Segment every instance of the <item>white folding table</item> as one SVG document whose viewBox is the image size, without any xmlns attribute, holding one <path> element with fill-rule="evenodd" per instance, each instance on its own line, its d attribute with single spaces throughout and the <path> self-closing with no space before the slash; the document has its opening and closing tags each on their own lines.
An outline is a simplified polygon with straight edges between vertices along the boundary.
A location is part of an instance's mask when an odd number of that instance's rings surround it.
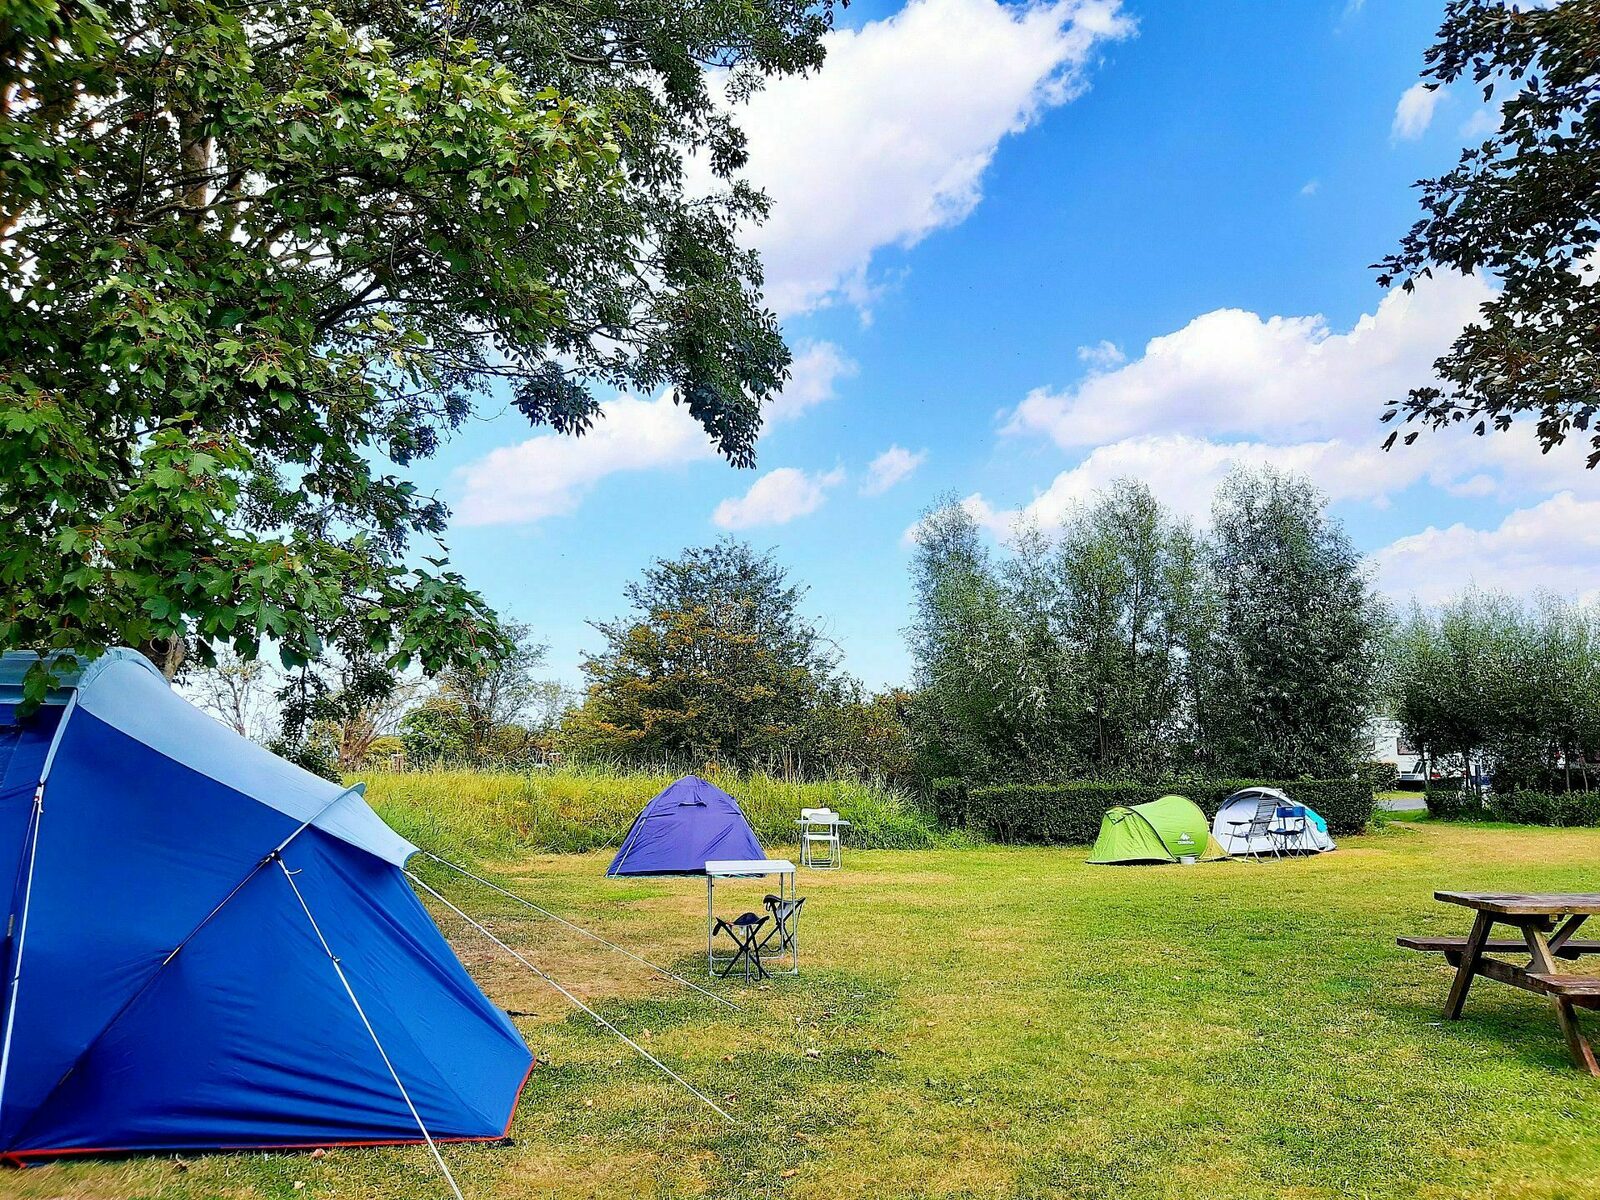
<svg viewBox="0 0 1600 1200">
<path fill-rule="evenodd" d="M 753 859 L 749 860 L 709 860 L 704 864 L 707 881 L 707 906 L 706 915 L 708 971 L 714 975 L 719 964 L 731 961 L 728 957 L 718 958 L 713 947 L 714 915 L 714 894 L 718 879 L 748 879 L 778 876 L 778 894 L 781 899 L 792 900 L 795 896 L 795 865 L 787 860 Z M 795 938 L 792 965 L 789 974 L 798 975 L 798 946 Z"/>
</svg>

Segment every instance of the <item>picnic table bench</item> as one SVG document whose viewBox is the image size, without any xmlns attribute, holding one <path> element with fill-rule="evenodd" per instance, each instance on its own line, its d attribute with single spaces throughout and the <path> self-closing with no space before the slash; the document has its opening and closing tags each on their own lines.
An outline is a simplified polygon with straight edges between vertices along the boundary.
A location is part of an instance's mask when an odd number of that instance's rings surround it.
<svg viewBox="0 0 1600 1200">
<path fill-rule="evenodd" d="M 1552 999 L 1559 1026 L 1576 1066 L 1600 1078 L 1600 1062 L 1578 1026 L 1575 1008 L 1600 1009 L 1600 978 L 1565 974 L 1557 970 L 1556 959 L 1575 960 L 1587 954 L 1600 954 L 1600 941 L 1577 939 L 1573 936 L 1590 916 L 1600 915 L 1600 894 L 1475 893 L 1438 891 L 1435 899 L 1472 909 L 1476 914 L 1470 934 L 1463 938 L 1433 937 L 1401 937 L 1396 940 L 1401 947 L 1443 954 L 1456 971 L 1443 1008 L 1446 1020 L 1459 1019 L 1472 979 L 1481 975 Z M 1511 926 L 1520 932 L 1519 939 L 1495 939 L 1490 936 L 1496 924 Z M 1527 954 L 1527 966 L 1490 955 Z"/>
</svg>

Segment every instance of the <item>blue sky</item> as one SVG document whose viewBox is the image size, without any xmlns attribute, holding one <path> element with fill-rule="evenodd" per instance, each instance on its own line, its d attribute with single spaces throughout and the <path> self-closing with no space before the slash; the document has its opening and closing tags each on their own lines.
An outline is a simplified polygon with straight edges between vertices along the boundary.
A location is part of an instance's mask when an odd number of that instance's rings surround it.
<svg viewBox="0 0 1600 1200">
<path fill-rule="evenodd" d="M 868 1 L 846 10 L 819 75 L 774 85 L 741 116 L 753 143 L 752 175 L 775 199 L 774 220 L 749 236 L 767 263 L 770 296 L 797 356 L 795 379 L 771 416 L 754 472 L 729 469 L 667 397 L 618 397 L 598 431 L 578 443 L 530 430 L 512 413 L 476 422 L 421 473 L 457 511 L 449 540 L 457 564 L 500 611 L 530 622 L 551 645 L 551 673 L 576 682 L 580 653 L 599 644 L 586 622 L 619 614 L 623 587 L 648 561 L 731 531 L 774 553 L 810 590 L 808 608 L 844 651 L 846 666 L 874 687 L 907 680 L 908 528 L 939 493 L 959 494 L 1000 540 L 1020 512 L 1047 525 L 1118 474 L 1145 478 L 1172 507 L 1203 520 L 1213 486 L 1234 462 L 1270 462 L 1306 473 L 1328 493 L 1387 593 L 1433 600 L 1466 584 L 1592 594 L 1600 493 L 1577 453 L 1542 459 L 1528 437 L 1426 437 L 1412 452 L 1379 453 L 1383 400 L 1425 380 L 1428 365 L 1488 291 L 1484 282 L 1451 280 L 1386 303 L 1369 268 L 1415 219 L 1414 179 L 1443 170 L 1494 118 L 1467 89 L 1426 95 L 1412 87 L 1443 6 L 1425 1 L 1280 0 L 1276 3 L 1079 0 L 1028 6 L 981 0 Z"/>
</svg>

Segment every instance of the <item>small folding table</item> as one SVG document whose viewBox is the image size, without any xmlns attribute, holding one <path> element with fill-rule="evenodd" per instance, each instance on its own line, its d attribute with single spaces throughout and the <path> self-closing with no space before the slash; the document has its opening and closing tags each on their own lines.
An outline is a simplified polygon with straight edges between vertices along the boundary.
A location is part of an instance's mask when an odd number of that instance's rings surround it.
<svg viewBox="0 0 1600 1200">
<path fill-rule="evenodd" d="M 771 859 L 752 859 L 748 860 L 709 860 L 704 864 L 707 881 L 707 906 L 706 915 L 708 970 L 714 975 L 718 966 L 730 962 L 729 958 L 716 956 L 713 943 L 715 918 L 714 913 L 714 894 L 718 879 L 744 879 L 777 876 L 779 898 L 789 900 L 795 897 L 795 866 L 791 861 Z M 792 967 L 787 973 L 798 975 L 798 950 L 795 946 Z"/>
</svg>

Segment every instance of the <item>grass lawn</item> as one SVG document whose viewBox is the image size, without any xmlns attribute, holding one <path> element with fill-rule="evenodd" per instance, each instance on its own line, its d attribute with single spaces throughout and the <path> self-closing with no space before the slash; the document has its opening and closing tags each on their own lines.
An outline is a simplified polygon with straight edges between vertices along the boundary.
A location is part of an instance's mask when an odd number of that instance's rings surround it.
<svg viewBox="0 0 1600 1200">
<path fill-rule="evenodd" d="M 1468 913 L 1432 902 L 1434 888 L 1595 890 L 1600 830 L 1486 829 L 1424 821 L 1391 825 L 1320 859 L 1265 865 L 1091 869 L 1080 851 L 1000 848 L 849 852 L 842 873 L 805 874 L 804 975 L 759 988 L 727 987 L 744 1008 L 731 1013 L 458 881 L 444 885 L 620 1025 L 738 1116 L 728 1127 L 525 973 L 517 974 L 445 913 L 440 922 L 499 1003 L 539 1015 L 518 1019 L 540 1059 L 514 1125 L 515 1146 L 446 1149 L 469 1200 L 520 1197 L 791 1197 L 795 1200 L 900 1197 L 1469 1197 L 1573 1199 L 1600 1194 L 1600 1084 L 1569 1067 L 1548 1006 L 1525 993 L 1480 980 L 1460 1024 L 1438 1023 L 1448 976 L 1439 961 L 1397 950 L 1397 933 L 1466 931 Z M 61 1165 L 0 1175 L 0 1194 L 18 1197 L 432 1197 L 446 1194 L 417 1148 L 304 1155 L 207 1156 Z M 692 880 L 604 881 L 602 853 L 498 863 L 499 878 L 641 951 L 691 971 L 703 939 L 704 888 Z M 718 899 L 734 912 L 744 899 L 733 884 Z"/>
</svg>

